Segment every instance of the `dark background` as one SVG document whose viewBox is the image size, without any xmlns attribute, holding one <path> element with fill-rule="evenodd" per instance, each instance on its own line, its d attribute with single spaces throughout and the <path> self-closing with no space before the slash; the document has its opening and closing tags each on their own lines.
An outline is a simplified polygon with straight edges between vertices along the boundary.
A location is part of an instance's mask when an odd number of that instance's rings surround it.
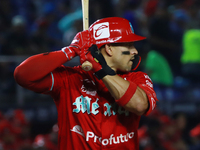
<svg viewBox="0 0 200 150">
<path fill-rule="evenodd" d="M 57 133 L 56 123 L 57 121 L 57 111 L 52 98 L 46 95 L 38 94 L 23 88 L 16 84 L 13 77 L 13 72 L 16 66 L 20 64 L 23 60 L 32 55 L 45 52 L 49 52 L 59 50 L 63 47 L 69 45 L 76 33 L 82 30 L 81 5 L 81 0 L 1 0 L 0 3 L 0 120 L 0 149 L 10 150 L 41 149 L 54 150 L 57 143 L 56 139 Z M 135 33 L 147 37 L 147 40 L 136 43 L 136 47 L 142 57 L 142 62 L 137 71 L 141 70 L 148 73 L 144 64 L 147 54 L 150 50 L 154 50 L 162 54 L 166 59 L 170 66 L 171 72 L 173 75 L 173 84 L 169 86 L 163 85 L 159 83 L 155 83 L 155 90 L 159 100 L 156 110 L 148 117 L 143 116 L 141 120 L 139 133 L 141 150 L 195 150 L 199 149 L 200 141 L 200 127 L 196 131 L 192 131 L 200 122 L 200 81 L 199 76 L 186 76 L 182 70 L 183 65 L 180 60 L 183 50 L 183 36 L 186 31 L 190 29 L 200 29 L 200 2 L 193 0 L 90 0 L 89 7 L 89 18 L 90 24 L 101 18 L 116 16 L 126 18 L 132 23 Z M 79 58 L 77 57 L 64 65 L 70 66 L 79 65 Z M 200 68 L 194 69 L 199 70 Z"/>
</svg>

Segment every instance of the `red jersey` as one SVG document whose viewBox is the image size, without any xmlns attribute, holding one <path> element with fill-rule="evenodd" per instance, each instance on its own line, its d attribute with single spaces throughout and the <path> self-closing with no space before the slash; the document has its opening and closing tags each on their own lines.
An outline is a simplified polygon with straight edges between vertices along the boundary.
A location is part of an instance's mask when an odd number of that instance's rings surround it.
<svg viewBox="0 0 200 150">
<path fill-rule="evenodd" d="M 108 150 L 106 149 L 113 150 L 119 149 L 128 150 L 139 150 L 139 146 L 137 130 L 139 125 L 140 117 L 133 113 L 132 113 L 117 105 L 114 98 L 111 95 L 106 87 L 100 79 L 99 81 L 91 71 L 85 72 L 80 66 L 71 68 L 62 66 L 58 68 L 51 73 L 52 79 L 52 86 L 50 90 L 50 94 L 53 98 L 57 107 L 59 132 L 58 138 L 59 150 Z M 152 82 L 148 75 L 142 72 L 131 72 L 126 74 L 120 75 L 124 79 L 135 83 L 146 92 L 149 102 L 150 106 L 148 110 L 145 115 L 148 115 L 155 107 L 157 99 L 156 100 L 156 95 L 153 89 Z"/>
</svg>

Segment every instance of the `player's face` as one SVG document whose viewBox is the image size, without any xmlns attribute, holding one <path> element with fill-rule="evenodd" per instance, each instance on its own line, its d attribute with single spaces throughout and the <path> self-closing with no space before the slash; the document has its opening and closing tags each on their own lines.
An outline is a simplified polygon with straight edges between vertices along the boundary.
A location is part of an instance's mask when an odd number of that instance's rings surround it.
<svg viewBox="0 0 200 150">
<path fill-rule="evenodd" d="M 134 46 L 132 42 L 130 43 L 122 43 L 118 45 L 114 46 L 116 45 L 113 46 L 114 50 L 113 49 L 114 56 L 113 54 L 113 59 L 115 66 L 116 70 L 125 71 L 131 71 L 132 65 L 133 64 L 132 60 L 135 59 L 135 55 L 139 54 L 138 53 L 138 52 Z"/>
</svg>

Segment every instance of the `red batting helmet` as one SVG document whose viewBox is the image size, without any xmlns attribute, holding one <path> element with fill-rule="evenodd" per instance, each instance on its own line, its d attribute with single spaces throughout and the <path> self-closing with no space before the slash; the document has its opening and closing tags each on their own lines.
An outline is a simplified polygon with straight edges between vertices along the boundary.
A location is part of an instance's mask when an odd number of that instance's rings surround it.
<svg viewBox="0 0 200 150">
<path fill-rule="evenodd" d="M 110 18 L 106 18 L 98 20 L 92 24 L 89 28 L 89 31 L 92 33 L 98 47 L 99 48 L 104 45 L 110 43 L 115 43 L 132 42 L 142 40 L 146 38 L 147 37 L 140 36 L 135 34 L 131 24 L 128 20 L 120 17 L 108 17 Z"/>
</svg>

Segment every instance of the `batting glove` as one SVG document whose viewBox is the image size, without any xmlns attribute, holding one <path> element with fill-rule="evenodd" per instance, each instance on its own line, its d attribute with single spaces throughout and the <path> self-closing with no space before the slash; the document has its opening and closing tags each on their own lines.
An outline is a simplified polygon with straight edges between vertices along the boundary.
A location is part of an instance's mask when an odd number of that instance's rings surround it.
<svg viewBox="0 0 200 150">
<path fill-rule="evenodd" d="M 62 50 L 65 54 L 68 59 L 69 60 L 70 60 L 74 57 L 78 55 L 79 55 L 85 51 L 95 43 L 95 41 L 91 33 L 87 30 L 80 32 L 76 34 L 76 35 L 69 46 L 67 47 L 62 48 Z"/>
<path fill-rule="evenodd" d="M 86 51 L 80 55 L 80 60 L 81 64 L 85 62 L 85 61 L 89 61 L 92 65 L 93 66 L 92 70 L 95 74 L 98 79 L 102 79 L 104 76 L 109 75 L 116 75 L 116 72 L 108 66 L 103 56 L 99 50 L 97 46 L 98 45 L 93 44 L 88 50 L 89 51 Z"/>
</svg>

